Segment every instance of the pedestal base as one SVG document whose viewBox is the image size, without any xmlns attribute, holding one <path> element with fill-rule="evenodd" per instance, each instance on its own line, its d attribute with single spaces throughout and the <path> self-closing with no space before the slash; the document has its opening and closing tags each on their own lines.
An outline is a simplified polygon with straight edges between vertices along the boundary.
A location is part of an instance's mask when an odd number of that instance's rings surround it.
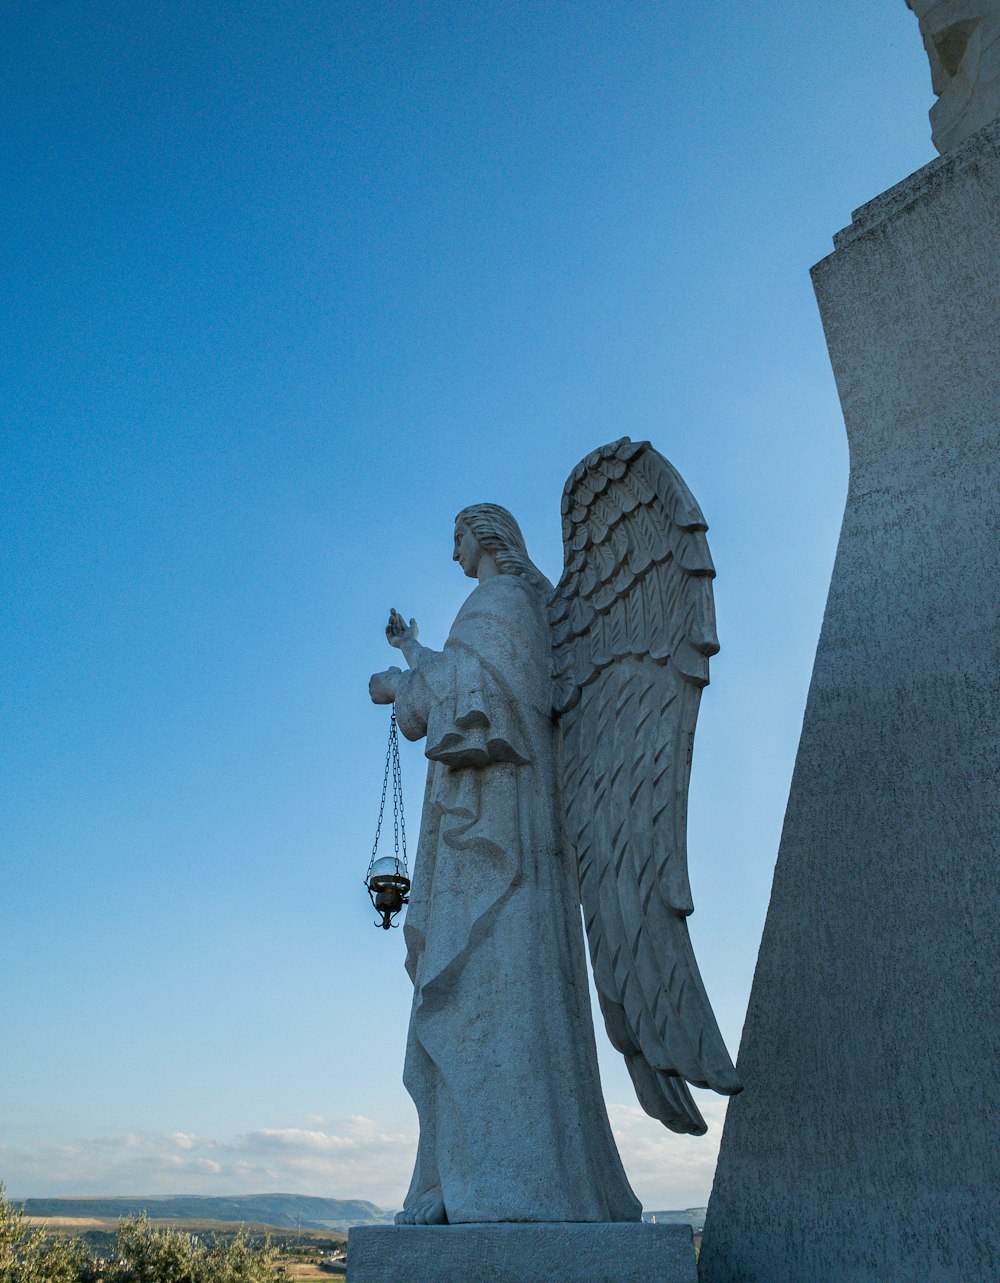
<svg viewBox="0 0 1000 1283">
<path fill-rule="evenodd" d="M 349 1230 L 347 1265 L 348 1283 L 487 1283 L 696 1283 L 697 1275 L 692 1231 L 689 1225 L 636 1223 L 499 1223 L 440 1226 L 360 1226 Z"/>
</svg>

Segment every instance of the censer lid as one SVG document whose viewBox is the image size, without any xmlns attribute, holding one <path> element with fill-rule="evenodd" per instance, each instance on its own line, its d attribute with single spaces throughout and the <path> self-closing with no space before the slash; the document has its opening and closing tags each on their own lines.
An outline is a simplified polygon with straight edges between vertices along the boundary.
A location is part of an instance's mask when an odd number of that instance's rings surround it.
<svg viewBox="0 0 1000 1283">
<path fill-rule="evenodd" d="M 408 881 L 406 877 L 405 864 L 402 864 L 395 856 L 383 856 L 373 861 L 369 869 L 368 880 L 369 884 L 377 879 L 390 878 L 401 878 Z"/>
</svg>

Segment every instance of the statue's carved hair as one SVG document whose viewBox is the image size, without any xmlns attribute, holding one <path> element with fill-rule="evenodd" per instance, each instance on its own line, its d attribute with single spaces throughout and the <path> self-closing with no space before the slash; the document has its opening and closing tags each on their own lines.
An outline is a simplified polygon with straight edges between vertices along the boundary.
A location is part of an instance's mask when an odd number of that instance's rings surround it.
<svg viewBox="0 0 1000 1283">
<path fill-rule="evenodd" d="M 472 532 L 479 544 L 493 556 L 501 573 L 521 576 L 529 581 L 539 594 L 546 596 L 552 592 L 552 585 L 530 559 L 522 532 L 516 520 L 510 512 L 499 505 L 483 503 L 464 508 L 456 517 L 456 523 L 461 522 Z"/>
</svg>

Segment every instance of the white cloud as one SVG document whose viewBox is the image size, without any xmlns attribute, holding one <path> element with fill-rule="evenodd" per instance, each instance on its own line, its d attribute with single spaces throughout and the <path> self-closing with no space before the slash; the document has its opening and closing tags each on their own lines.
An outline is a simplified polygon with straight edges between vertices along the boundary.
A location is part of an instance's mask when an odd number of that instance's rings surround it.
<svg viewBox="0 0 1000 1283">
<path fill-rule="evenodd" d="M 183 1131 L 105 1135 L 65 1143 L 0 1145 L 0 1178 L 15 1197 L 100 1194 L 241 1193 L 284 1192 L 367 1199 L 384 1208 L 399 1208 L 407 1188 L 416 1145 L 415 1127 L 386 1126 L 364 1115 L 332 1120 L 315 1115 L 303 1120 L 305 1125 L 265 1126 L 236 1137 L 206 1137 Z M 675 1135 L 647 1117 L 636 1104 L 611 1104 L 608 1112 L 627 1173 L 645 1207 L 655 1209 L 701 1206 L 707 1201 L 719 1147 L 726 1101 L 702 1092 L 697 1094 L 710 1131 L 702 1138 Z"/>
<path fill-rule="evenodd" d="M 265 1149 L 280 1149 L 290 1153 L 299 1150 L 315 1152 L 350 1149 L 354 1147 L 352 1140 L 346 1136 L 332 1135 L 319 1130 L 293 1129 L 262 1129 L 251 1133 L 247 1139 Z"/>
<path fill-rule="evenodd" d="M 709 1093 L 695 1091 L 694 1095 L 708 1127 L 707 1135 L 696 1137 L 673 1133 L 645 1114 L 637 1104 L 609 1104 L 609 1116 L 625 1169 L 635 1192 L 647 1210 L 674 1209 L 706 1205 L 716 1166 L 728 1099 Z"/>
<path fill-rule="evenodd" d="M 363 1198 L 385 1207 L 399 1207 L 406 1190 L 416 1145 L 416 1133 L 405 1130 L 386 1130 L 370 1118 L 356 1117 L 328 1122 L 310 1117 L 310 1127 L 265 1127 L 237 1137 L 215 1138 L 184 1132 L 102 1135 L 64 1145 L 47 1142 L 0 1145 L 0 1179 L 16 1197 L 103 1194 L 202 1193 L 206 1194 L 280 1192 L 303 1193 L 342 1198 Z"/>
</svg>

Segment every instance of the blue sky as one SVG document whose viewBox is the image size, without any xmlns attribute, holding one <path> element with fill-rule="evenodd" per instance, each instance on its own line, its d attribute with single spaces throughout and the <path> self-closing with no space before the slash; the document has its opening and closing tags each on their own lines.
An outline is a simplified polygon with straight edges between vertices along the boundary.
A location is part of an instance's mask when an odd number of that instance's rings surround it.
<svg viewBox="0 0 1000 1283">
<path fill-rule="evenodd" d="M 721 641 L 697 736 L 690 822 L 694 946 L 731 1050 L 738 1046 L 846 486 L 847 447 L 808 273 L 855 208 L 931 159 L 929 78 L 915 21 L 902 0 L 511 3 L 83 3 L 5 4 L 0 76 L 3 259 L 0 271 L 0 533 L 0 965 L 2 969 L 0 1177 L 16 1195 L 289 1190 L 399 1204 L 409 1176 L 416 1122 L 400 1078 L 409 997 L 399 933 L 376 933 L 362 883 L 375 823 L 388 714 L 367 702 L 367 674 L 394 661 L 381 633 L 390 604 L 419 619 L 423 641 L 439 646 L 468 585 L 451 561 L 452 516 L 468 502 L 496 500 L 517 513 L 536 562 L 558 575 L 560 487 L 583 453 L 622 434 L 650 439 L 686 476 L 710 522 Z M 629 1176 L 647 1207 L 696 1205 L 707 1198 L 723 1110 L 707 1095 L 708 1138 L 673 1137 L 639 1112 L 624 1069 L 599 1032 L 605 1091 Z M 404 789 L 415 836 L 424 767 L 419 747 L 404 745 Z"/>
</svg>

